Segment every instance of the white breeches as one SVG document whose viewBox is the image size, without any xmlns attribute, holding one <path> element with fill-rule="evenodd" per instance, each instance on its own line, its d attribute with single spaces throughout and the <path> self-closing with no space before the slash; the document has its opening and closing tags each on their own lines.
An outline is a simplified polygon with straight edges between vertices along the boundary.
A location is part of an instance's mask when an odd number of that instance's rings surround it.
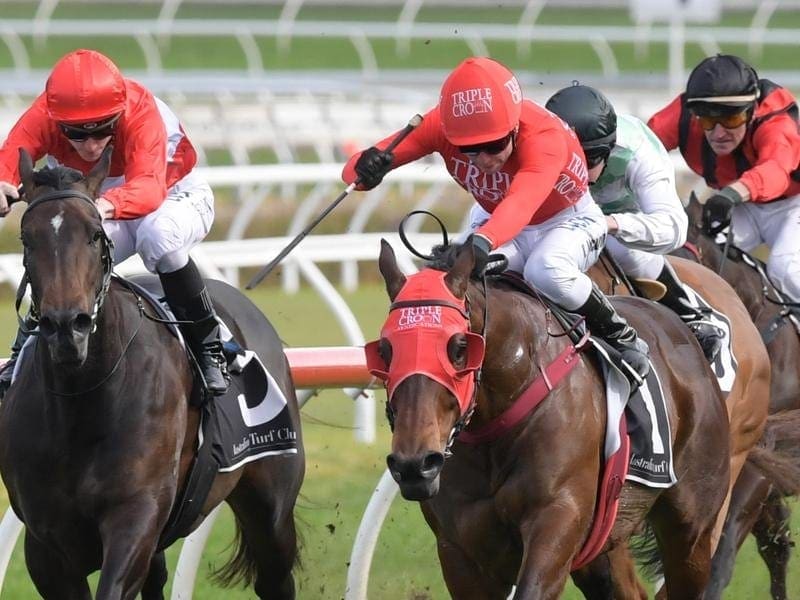
<svg viewBox="0 0 800 600">
<path fill-rule="evenodd" d="M 170 188 L 166 199 L 157 210 L 141 218 L 129 220 L 106 220 L 102 225 L 114 244 L 114 262 L 118 264 L 135 253 L 139 254 L 148 271 L 166 273 L 180 269 L 188 263 L 191 248 L 204 239 L 210 230 L 214 219 L 214 196 L 210 187 L 203 179 L 189 175 Z"/>
</svg>

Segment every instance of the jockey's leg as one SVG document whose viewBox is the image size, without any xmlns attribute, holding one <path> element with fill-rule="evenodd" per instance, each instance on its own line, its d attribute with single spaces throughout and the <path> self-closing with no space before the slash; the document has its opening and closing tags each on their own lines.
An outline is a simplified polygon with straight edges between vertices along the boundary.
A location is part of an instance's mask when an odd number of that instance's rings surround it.
<svg viewBox="0 0 800 600">
<path fill-rule="evenodd" d="M 188 263 L 183 267 L 174 271 L 158 274 L 162 284 L 167 302 L 178 320 L 189 322 L 179 326 L 197 360 L 208 391 L 214 395 L 224 394 L 228 386 L 227 375 L 220 337 L 220 329 L 210 295 L 198 269 L 190 258 Z"/>
<path fill-rule="evenodd" d="M 11 354 L 9 360 L 5 363 L 0 371 L 0 399 L 1 401 L 11 384 L 15 366 L 23 346 L 31 334 L 19 327 L 14 341 L 11 347 Z M 35 328 L 38 324 L 36 320 L 29 314 L 24 318 L 24 327 L 29 331 Z"/>
<path fill-rule="evenodd" d="M 706 316 L 702 310 L 692 306 L 687 294 L 677 275 L 669 263 L 665 259 L 663 269 L 656 280 L 666 285 L 666 292 L 659 302 L 660 302 L 674 312 L 686 323 L 697 339 L 707 359 L 712 362 L 721 349 L 723 336 L 721 331 L 711 323 L 703 320 Z"/>
<path fill-rule="evenodd" d="M 617 311 L 607 298 L 593 282 L 589 297 L 584 304 L 577 308 L 569 310 L 585 317 L 587 327 L 594 334 L 602 338 L 618 351 L 625 362 L 643 379 L 649 371 L 649 349 L 646 343 L 638 337 L 637 333 Z"/>
</svg>

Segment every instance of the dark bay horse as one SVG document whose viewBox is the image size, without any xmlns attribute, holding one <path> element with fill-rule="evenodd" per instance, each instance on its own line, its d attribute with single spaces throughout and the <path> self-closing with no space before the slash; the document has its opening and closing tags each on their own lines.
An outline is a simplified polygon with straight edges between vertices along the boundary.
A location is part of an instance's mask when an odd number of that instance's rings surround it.
<svg viewBox="0 0 800 600">
<path fill-rule="evenodd" d="M 726 256 L 718 244 L 702 230 L 702 206 L 693 195 L 686 206 L 689 222 L 686 246 L 673 254 L 698 262 L 718 274 L 730 284 L 739 296 L 764 340 L 772 367 L 769 412 L 774 415 L 768 422 L 764 438 L 771 439 L 779 436 L 778 445 L 790 445 L 789 454 L 800 454 L 800 431 L 788 424 L 798 419 L 800 404 L 800 337 L 782 305 L 775 302 L 778 298 L 773 286 L 763 280 L 756 270 L 742 261 Z M 786 599 L 786 573 L 793 543 L 789 523 L 790 511 L 783 499 L 784 493 L 798 493 L 797 473 L 769 477 L 755 464 L 747 463 L 734 488 L 722 539 L 714 559 L 711 582 L 708 592 L 709 598 L 719 598 L 730 580 L 737 552 L 749 532 L 754 534 L 759 552 L 769 569 L 772 597 L 777 600 Z"/>
<path fill-rule="evenodd" d="M 571 355 L 576 365 L 535 410 L 493 441 L 469 445 L 455 438 L 450 459 L 445 460 L 454 431 L 474 432 L 505 412 L 555 358 L 571 354 L 572 345 L 540 301 L 503 283 L 489 280 L 485 288 L 468 277 L 475 263 L 471 244 L 460 247 L 451 266 L 438 265 L 406 278 L 399 269 L 392 248 L 384 240 L 378 261 L 392 306 L 379 342 L 367 348 L 368 364 L 387 379 L 390 421 L 394 427 L 388 466 L 405 499 L 421 501 L 422 511 L 437 540 L 439 558 L 450 595 L 460 599 L 506 599 L 515 585 L 514 599 L 558 598 L 573 563 L 588 535 L 594 511 L 605 436 L 606 401 L 603 378 L 595 358 L 583 354 Z M 628 482 L 622 488 L 618 517 L 605 549 L 623 545 L 646 517 L 656 532 L 670 597 L 685 599 L 701 598 L 710 570 L 712 532 L 729 484 L 729 435 L 725 403 L 699 348 L 679 318 L 662 307 L 635 297 L 614 302 L 647 341 L 668 400 L 677 484 L 667 489 L 654 489 Z M 394 349 L 388 333 L 418 323 L 406 345 Z"/>
<path fill-rule="evenodd" d="M 197 443 L 199 411 L 188 403 L 194 387 L 190 365 L 177 338 L 163 325 L 146 317 L 153 312 L 130 290 L 111 277 L 110 247 L 93 201 L 108 170 L 111 152 L 107 152 L 85 180 L 79 172 L 61 167 L 34 172 L 30 156 L 21 151 L 20 172 L 28 205 L 20 223 L 25 267 L 40 330 L 0 408 L 0 470 L 14 511 L 25 524 L 25 559 L 32 580 L 43 598 L 86 599 L 91 597 L 86 575 L 101 570 L 95 597 L 103 599 L 162 599 L 167 572 L 159 540 L 179 492 L 183 489 Z M 227 501 L 235 514 L 237 533 L 234 555 L 217 574 L 224 585 L 242 581 L 252 585 L 258 598 L 295 598 L 292 570 L 298 556 L 293 507 L 305 472 L 302 444 L 298 442 L 298 453 L 258 459 L 232 472 L 218 473 L 195 526 L 221 501 Z M 243 295 L 225 283 L 209 281 L 209 288 L 222 319 L 242 346 L 256 351 L 286 397 L 295 431 L 300 433 L 300 421 L 291 374 L 277 334 L 261 312 Z"/>
</svg>

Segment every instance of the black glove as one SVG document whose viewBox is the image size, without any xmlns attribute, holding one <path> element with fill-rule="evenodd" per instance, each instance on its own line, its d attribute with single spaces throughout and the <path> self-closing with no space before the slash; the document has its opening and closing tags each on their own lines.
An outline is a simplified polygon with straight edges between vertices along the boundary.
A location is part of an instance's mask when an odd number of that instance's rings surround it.
<svg viewBox="0 0 800 600">
<path fill-rule="evenodd" d="M 489 261 L 489 254 L 491 250 L 491 244 L 488 239 L 480 235 L 471 236 L 475 262 L 474 267 L 471 273 L 472 278 L 479 279 L 484 276 L 484 272 Z"/>
<path fill-rule="evenodd" d="M 703 206 L 702 219 L 702 223 L 703 231 L 710 236 L 714 236 L 724 229 L 730 224 L 732 211 L 734 205 L 743 202 L 740 194 L 730 187 L 725 187 L 716 194 L 707 199 Z"/>
<path fill-rule="evenodd" d="M 355 165 L 355 171 L 358 177 L 360 185 L 364 188 L 369 190 L 377 186 L 389 171 L 394 157 L 393 153 L 380 150 L 373 146 L 363 151 Z"/>
</svg>

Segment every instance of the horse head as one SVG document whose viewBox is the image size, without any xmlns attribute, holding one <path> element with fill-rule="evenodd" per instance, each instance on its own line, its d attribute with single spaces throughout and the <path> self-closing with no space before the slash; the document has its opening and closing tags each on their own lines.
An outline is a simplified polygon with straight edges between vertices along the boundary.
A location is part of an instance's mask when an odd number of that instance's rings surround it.
<svg viewBox="0 0 800 600">
<path fill-rule="evenodd" d="M 24 149 L 20 149 L 19 170 L 27 206 L 21 221 L 21 235 L 26 282 L 31 287 L 31 313 L 39 322 L 40 336 L 47 346 L 51 360 L 57 365 L 80 366 L 86 360 L 89 335 L 94 328 L 96 318 L 106 294 L 111 274 L 111 244 L 102 227 L 102 218 L 93 202 L 109 170 L 111 151 L 110 145 L 86 178 L 77 170 L 64 167 L 46 167 L 35 172 L 32 159 Z"/>
<path fill-rule="evenodd" d="M 394 252 L 386 241 L 382 241 L 379 264 L 392 305 L 379 340 L 367 345 L 368 362 L 371 372 L 387 382 L 387 415 L 393 428 L 392 452 L 387 458 L 388 467 L 406 499 L 419 500 L 430 498 L 438 492 L 440 475 L 448 449 L 455 435 L 467 421 L 474 407 L 477 372 L 482 364 L 484 352 L 484 338 L 472 330 L 467 295 L 469 276 L 474 264 L 474 255 L 470 245 L 464 245 L 456 255 L 452 267 L 445 271 L 429 268 L 407 278 L 399 270 Z"/>
</svg>

